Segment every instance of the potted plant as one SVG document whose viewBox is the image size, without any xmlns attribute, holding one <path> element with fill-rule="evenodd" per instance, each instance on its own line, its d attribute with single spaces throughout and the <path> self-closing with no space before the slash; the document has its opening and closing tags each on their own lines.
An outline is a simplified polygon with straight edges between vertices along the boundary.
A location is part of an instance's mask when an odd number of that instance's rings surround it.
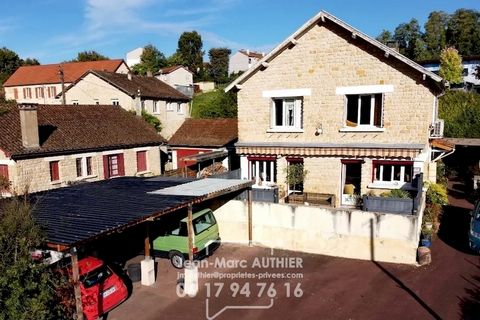
<svg viewBox="0 0 480 320">
<path fill-rule="evenodd" d="M 431 245 L 431 243 L 433 231 L 432 229 L 428 229 L 424 226 L 422 229 L 421 246 L 430 247 Z"/>
<path fill-rule="evenodd" d="M 285 167 L 286 178 L 285 182 L 289 187 L 290 194 L 288 194 L 288 203 L 303 203 L 303 184 L 308 171 L 304 169 L 303 163 L 296 163 L 294 164 L 290 164 L 286 169 Z"/>
</svg>

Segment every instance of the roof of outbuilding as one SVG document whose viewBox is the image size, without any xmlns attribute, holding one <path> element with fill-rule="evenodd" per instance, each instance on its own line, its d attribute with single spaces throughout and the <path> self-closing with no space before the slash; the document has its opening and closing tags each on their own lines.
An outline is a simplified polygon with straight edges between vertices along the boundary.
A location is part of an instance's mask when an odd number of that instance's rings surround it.
<svg viewBox="0 0 480 320">
<path fill-rule="evenodd" d="M 93 74 L 107 82 L 122 91 L 131 96 L 136 96 L 140 91 L 140 96 L 143 97 L 158 99 L 168 99 L 186 101 L 190 100 L 190 98 L 164 82 L 154 77 L 131 75 L 131 80 L 129 79 L 129 75 L 112 72 L 98 71 L 90 70 L 75 82 L 65 89 L 66 92 L 73 87 L 82 79 L 89 74 Z"/>
<path fill-rule="evenodd" d="M 189 72 L 192 73 L 188 68 L 181 65 L 175 65 L 177 66 L 172 66 L 163 68 L 159 70 L 159 74 L 168 74 L 172 72 L 181 68 L 183 68 Z"/>
<path fill-rule="evenodd" d="M 231 83 L 225 88 L 226 92 L 236 87 L 240 90 L 240 86 L 257 72 L 266 66 L 269 62 L 273 60 L 285 50 L 286 50 L 293 45 L 306 33 L 314 26 L 318 24 L 326 25 L 330 24 L 340 28 L 352 34 L 352 38 L 359 38 L 366 42 L 370 46 L 382 50 L 386 56 L 393 57 L 402 63 L 419 72 L 430 79 L 440 87 L 443 87 L 446 82 L 443 78 L 426 69 L 417 63 L 404 56 L 398 52 L 374 39 L 327 12 L 322 10 L 276 47 L 259 61 L 252 67 Z"/>
<path fill-rule="evenodd" d="M 84 74 L 87 70 L 101 70 L 114 72 L 124 63 L 122 59 L 115 59 L 113 60 L 105 60 L 81 62 L 70 62 L 55 64 L 28 66 L 20 66 L 5 82 L 3 87 L 30 85 L 60 83 L 59 71 L 61 65 L 64 73 L 64 81 L 67 83 L 72 83 Z"/>
<path fill-rule="evenodd" d="M 37 110 L 40 141 L 40 148 L 27 149 L 23 147 L 22 142 L 19 111 L 16 104 L 0 105 L 5 111 L 0 112 L 0 149 L 5 151 L 12 159 L 37 157 L 52 154 L 70 154 L 85 151 L 94 151 L 154 145 L 160 145 L 166 141 L 150 125 L 138 117 L 116 106 L 108 105 L 38 105 Z"/>
<path fill-rule="evenodd" d="M 262 59 L 264 56 L 264 54 L 260 52 L 253 51 L 247 50 L 242 50 L 244 49 L 240 50 L 239 51 L 239 52 L 249 57 L 258 59 Z"/>
<path fill-rule="evenodd" d="M 187 119 L 171 138 L 168 143 L 171 146 L 184 146 L 207 147 L 222 147 L 234 142 L 238 139 L 238 119 Z"/>
</svg>

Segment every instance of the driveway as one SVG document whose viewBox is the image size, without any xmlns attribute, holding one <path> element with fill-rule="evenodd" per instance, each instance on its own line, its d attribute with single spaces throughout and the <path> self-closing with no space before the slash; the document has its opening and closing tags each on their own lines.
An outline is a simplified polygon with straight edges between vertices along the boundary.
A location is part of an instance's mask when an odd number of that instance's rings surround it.
<svg viewBox="0 0 480 320">
<path fill-rule="evenodd" d="M 143 287 L 138 282 L 134 284 L 133 295 L 123 304 L 109 314 L 108 320 L 194 319 L 394 319 L 480 319 L 480 258 L 468 251 L 465 241 L 468 224 L 468 208 L 472 206 L 459 195 L 451 199 L 452 205 L 447 208 L 439 237 L 434 240 L 432 248 L 432 265 L 420 267 L 346 259 L 277 250 L 265 248 L 223 244 L 214 255 L 207 259 L 208 265 L 200 267 L 201 276 L 228 276 L 236 279 L 200 278 L 197 297 L 179 297 L 176 292 L 177 277 L 182 273 L 172 267 L 168 260 L 157 260 L 157 283 L 151 287 Z M 263 257 L 263 262 L 274 261 L 284 265 L 257 267 Z M 237 278 L 243 275 L 256 278 Z"/>
</svg>

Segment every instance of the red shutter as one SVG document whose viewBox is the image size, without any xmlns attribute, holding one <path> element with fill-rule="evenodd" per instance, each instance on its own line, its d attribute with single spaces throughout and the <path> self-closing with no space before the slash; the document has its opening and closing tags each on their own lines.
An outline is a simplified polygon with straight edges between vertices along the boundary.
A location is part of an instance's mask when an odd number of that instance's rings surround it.
<svg viewBox="0 0 480 320">
<path fill-rule="evenodd" d="M 7 179 L 9 178 L 8 171 L 8 166 L 6 165 L 0 165 L 0 176 L 2 176 L 6 178 Z"/>
<path fill-rule="evenodd" d="M 146 154 L 148 152 L 144 151 L 138 151 L 137 154 L 137 172 L 142 172 L 147 171 Z"/>
<path fill-rule="evenodd" d="M 50 164 L 50 171 L 51 181 L 56 181 L 60 180 L 59 175 L 59 161 L 51 161 Z"/>
<path fill-rule="evenodd" d="M 104 175 L 104 179 L 108 179 L 110 178 L 109 173 L 109 165 L 108 156 L 106 155 L 104 155 L 103 158 Z"/>
<path fill-rule="evenodd" d="M 119 176 L 125 176 L 124 156 L 124 155 L 122 152 L 122 154 L 118 154 L 118 172 Z"/>
<path fill-rule="evenodd" d="M 14 88 L 14 99 L 17 100 L 18 98 L 18 89 L 16 88 Z"/>
</svg>

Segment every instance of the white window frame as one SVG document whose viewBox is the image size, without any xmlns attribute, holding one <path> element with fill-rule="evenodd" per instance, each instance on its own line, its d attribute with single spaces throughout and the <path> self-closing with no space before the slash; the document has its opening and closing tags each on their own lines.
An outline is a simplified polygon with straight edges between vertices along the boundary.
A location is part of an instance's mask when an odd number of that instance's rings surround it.
<svg viewBox="0 0 480 320">
<path fill-rule="evenodd" d="M 166 110 L 169 111 L 174 111 L 174 102 L 170 101 L 169 100 L 166 104 Z"/>
<path fill-rule="evenodd" d="M 183 114 L 184 112 L 183 108 L 183 104 L 180 102 L 176 102 L 177 105 L 176 110 L 178 114 Z"/>
<path fill-rule="evenodd" d="M 78 100 L 72 100 L 72 105 L 79 105 L 79 104 Z"/>
<path fill-rule="evenodd" d="M 79 157 L 75 157 L 75 175 L 76 173 L 76 163 L 77 159 L 81 159 L 81 171 L 82 175 L 80 177 L 76 177 L 77 180 L 79 180 L 87 178 L 96 177 L 96 176 L 94 173 L 94 168 L 93 164 L 94 160 L 93 155 L 84 155 L 86 156 Z M 87 158 L 91 158 L 91 169 L 92 173 L 91 175 L 87 175 Z"/>
<path fill-rule="evenodd" d="M 158 101 L 153 101 L 153 114 L 159 114 L 160 112 L 160 101 L 156 100 Z"/>
<path fill-rule="evenodd" d="M 412 186 L 412 182 L 414 178 L 413 173 L 413 167 L 414 167 L 413 163 L 410 163 L 403 165 L 397 163 L 395 164 L 388 164 L 384 163 L 380 164 L 372 163 L 373 169 L 373 182 L 367 186 L 370 188 L 376 188 L 397 189 L 402 187 L 406 187 L 408 188 Z M 383 174 L 384 166 L 391 166 L 391 173 L 390 180 L 377 180 L 377 170 L 379 171 L 379 175 L 380 179 L 383 179 Z M 410 182 L 406 182 L 404 178 L 405 176 L 405 172 L 407 165 L 412 167 L 411 173 Z M 395 171 L 394 167 L 400 166 L 400 179 L 395 180 L 394 174 L 395 176 Z"/>
<path fill-rule="evenodd" d="M 381 93 L 358 93 L 346 94 L 344 97 L 344 116 L 343 127 L 339 130 L 343 132 L 354 131 L 376 131 L 381 132 L 385 131 L 383 118 L 384 112 L 384 94 L 380 92 Z M 353 127 L 347 126 L 348 108 L 348 102 L 349 96 L 353 96 L 358 94 L 357 109 L 357 126 Z M 368 124 L 360 124 L 362 105 L 362 97 L 367 97 L 365 96 L 370 96 L 370 120 Z M 376 126 L 374 123 L 375 109 L 375 96 L 380 94 L 381 103 L 380 110 L 381 113 L 380 126 Z"/>
<path fill-rule="evenodd" d="M 302 114 L 303 104 L 303 97 L 273 97 L 271 101 L 271 110 L 270 129 L 266 132 L 303 132 Z M 282 125 L 276 125 L 276 101 L 282 100 Z M 286 125 L 287 119 L 287 114 L 289 106 L 293 101 L 293 125 Z"/>
<path fill-rule="evenodd" d="M 113 98 L 112 100 L 111 98 L 112 105 L 117 106 L 119 106 L 119 99 L 115 98 Z"/>
<path fill-rule="evenodd" d="M 249 172 L 249 180 L 255 180 L 255 186 L 264 187 L 268 187 L 275 186 L 276 184 L 275 168 L 276 162 L 275 160 L 248 160 Z M 266 169 L 270 171 L 270 180 L 267 180 L 267 173 Z M 260 172 L 260 165 L 261 161 L 263 163 L 262 170 L 264 171 Z M 270 164 L 268 167 L 268 162 Z M 262 184 L 259 182 L 262 181 Z"/>
</svg>

